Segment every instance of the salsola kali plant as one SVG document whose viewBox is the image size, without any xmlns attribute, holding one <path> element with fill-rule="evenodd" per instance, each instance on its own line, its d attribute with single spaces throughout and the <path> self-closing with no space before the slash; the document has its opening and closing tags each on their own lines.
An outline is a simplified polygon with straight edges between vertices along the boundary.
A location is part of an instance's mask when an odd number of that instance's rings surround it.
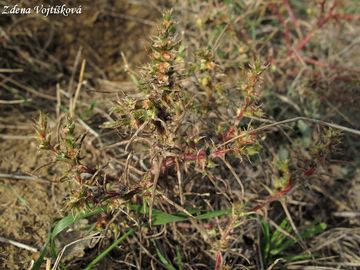
<svg viewBox="0 0 360 270">
<path fill-rule="evenodd" d="M 150 52 L 150 63 L 146 65 L 136 74 L 138 93 L 134 95 L 122 93 L 111 111 L 114 120 L 103 124 L 103 128 L 115 129 L 123 140 L 117 144 L 123 160 L 124 167 L 117 176 L 111 176 L 103 171 L 105 166 L 94 168 L 83 163 L 79 152 L 85 135 L 76 136 L 74 121 L 68 117 L 59 132 L 57 142 L 53 143 L 47 129 L 46 119 L 42 114 L 35 126 L 41 148 L 54 153 L 55 161 L 68 163 L 69 167 L 62 178 L 76 182 L 77 187 L 71 189 L 66 205 L 69 210 L 81 210 L 101 205 L 106 211 L 106 220 L 110 221 L 116 209 L 126 213 L 123 220 L 140 224 L 144 213 L 148 213 L 144 222 L 151 225 L 153 208 L 159 208 L 167 212 L 180 212 L 191 219 L 194 213 L 222 208 L 233 209 L 230 220 L 223 227 L 219 226 L 219 234 L 205 237 L 209 243 L 217 241 L 217 245 L 211 247 L 216 253 L 216 265 L 222 265 L 221 251 L 227 248 L 229 235 L 234 227 L 239 225 L 238 218 L 263 208 L 268 203 L 286 194 L 294 186 L 291 181 L 288 163 L 277 163 L 283 178 L 274 181 L 274 194 L 261 204 L 250 202 L 245 194 L 251 183 L 241 181 L 239 167 L 246 160 L 251 160 L 261 149 L 257 131 L 253 120 L 263 115 L 259 101 L 259 91 L 262 73 L 267 67 L 256 62 L 239 70 L 241 81 L 231 81 L 218 63 L 211 49 L 205 47 L 192 51 L 184 46 L 178 36 L 171 12 L 166 12 L 157 30 L 157 35 L 153 37 Z M 332 146 L 331 140 L 336 134 L 329 132 L 323 144 L 319 144 L 313 152 L 314 157 Z M 129 205 L 142 205 L 149 210 L 136 216 Z M 98 226 L 107 226 L 103 215 L 98 221 Z"/>
<path fill-rule="evenodd" d="M 184 48 L 181 42 L 177 37 L 175 25 L 171 18 L 171 13 L 166 13 L 151 46 L 151 61 L 140 73 L 138 87 L 142 95 L 139 99 L 124 94 L 111 112 L 116 116 L 116 121 L 104 123 L 104 127 L 111 128 L 116 128 L 120 131 L 131 134 L 125 149 L 135 155 L 138 150 L 144 158 L 142 160 L 147 168 L 141 181 L 149 189 L 144 189 L 142 198 L 149 204 L 151 209 L 154 201 L 171 200 L 176 205 L 186 205 L 186 199 L 184 193 L 188 193 L 196 189 L 202 189 L 209 184 L 217 182 L 228 177 L 229 171 L 233 174 L 238 183 L 237 189 L 241 190 L 241 196 L 237 199 L 242 200 L 244 195 L 244 187 L 231 165 L 234 161 L 238 163 L 244 158 L 257 153 L 259 149 L 256 134 L 252 132 L 252 126 L 250 121 L 244 121 L 245 117 L 260 116 L 262 111 L 258 105 L 258 98 L 257 89 L 261 74 L 265 67 L 257 64 L 244 71 L 243 82 L 227 82 L 226 77 L 209 49 L 205 48 L 196 51 L 191 59 L 185 59 Z M 239 138 L 227 144 L 227 142 L 236 136 Z M 223 165 L 229 169 L 224 170 Z"/>
</svg>

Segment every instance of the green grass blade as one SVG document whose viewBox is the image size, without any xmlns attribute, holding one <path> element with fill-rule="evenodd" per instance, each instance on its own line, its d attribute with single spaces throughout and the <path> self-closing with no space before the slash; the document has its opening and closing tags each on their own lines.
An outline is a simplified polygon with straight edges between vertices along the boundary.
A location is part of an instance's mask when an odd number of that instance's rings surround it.
<svg viewBox="0 0 360 270">
<path fill-rule="evenodd" d="M 209 219 L 221 216 L 230 215 L 231 215 L 232 211 L 232 209 L 223 209 L 225 210 L 220 210 L 210 211 L 204 214 L 198 215 L 197 214 L 196 219 L 202 220 L 205 219 Z"/>
<path fill-rule="evenodd" d="M 172 264 L 161 252 L 155 243 L 154 243 L 158 257 L 160 258 L 160 260 L 164 265 L 167 270 L 176 270 L 176 269 Z"/>
<path fill-rule="evenodd" d="M 280 232 L 282 231 L 276 229 L 274 233 L 273 233 L 271 238 L 271 242 L 275 242 L 278 238 L 279 237 L 282 235 L 284 235 Z M 286 218 L 280 223 L 282 224 L 278 225 L 280 228 L 288 232 L 286 229 L 286 228 L 288 224 L 289 223 L 287 218 Z"/>
<path fill-rule="evenodd" d="M 170 214 L 164 212 L 159 210 L 153 209 L 152 212 L 153 221 L 153 225 L 164 225 L 170 223 L 184 221 L 191 219 L 186 215 L 182 213 Z M 225 210 L 220 210 L 210 211 L 206 213 L 202 214 L 196 215 L 196 212 L 190 210 L 189 212 L 194 214 L 195 219 L 201 220 L 206 219 L 210 219 L 216 217 L 227 215 L 231 215 L 232 211 L 231 209 L 223 209 Z M 134 211 L 141 214 L 148 214 L 148 209 L 144 209 L 141 205 L 130 205 L 129 208 Z"/>
<path fill-rule="evenodd" d="M 327 227 L 325 223 L 316 223 L 318 224 L 314 224 L 305 229 L 301 231 L 300 232 L 300 236 L 304 239 L 313 237 L 325 231 L 326 227 Z M 287 241 L 278 246 L 272 250 L 271 249 L 271 254 L 273 255 L 277 255 L 288 248 L 292 246 L 298 242 L 298 239 L 294 240 L 295 239 L 288 239 Z"/>
<path fill-rule="evenodd" d="M 261 220 L 261 226 L 263 234 L 263 239 L 261 242 L 261 249 L 264 262 L 265 262 L 266 265 L 269 259 L 269 256 L 271 248 L 271 241 L 270 230 L 270 226 L 265 220 Z"/>
<path fill-rule="evenodd" d="M 306 260 L 310 259 L 315 256 L 312 254 L 308 254 L 302 253 L 298 255 L 292 255 L 284 257 L 282 258 L 284 259 L 288 262 L 293 262 L 295 261 Z"/>
<path fill-rule="evenodd" d="M 288 236 L 284 234 L 284 233 L 277 229 L 276 229 L 272 235 L 271 240 L 271 241 L 273 248 L 276 248 L 281 247 L 282 244 L 287 240 L 288 240 Z M 286 218 L 281 222 L 282 223 L 278 226 L 286 232 L 290 234 L 291 234 L 292 230 L 291 224 L 289 222 L 287 218 Z"/>
<path fill-rule="evenodd" d="M 179 246 L 176 246 L 176 262 L 179 268 L 179 270 L 183 270 L 183 267 L 182 258 Z"/>
<path fill-rule="evenodd" d="M 128 231 L 115 241 L 107 248 L 101 253 L 92 261 L 88 264 L 84 270 L 89 270 L 91 269 L 105 257 L 110 251 L 116 247 L 122 242 L 129 236 L 134 233 L 134 230 L 132 229 Z"/>
<path fill-rule="evenodd" d="M 42 264 L 44 260 L 45 254 L 46 256 L 48 246 L 50 241 L 50 232 L 47 240 L 39 256 L 39 257 L 34 264 L 32 268 L 32 270 L 40 270 Z"/>
<path fill-rule="evenodd" d="M 102 212 L 106 211 L 106 209 L 101 207 L 96 208 L 88 210 L 80 213 L 76 215 L 69 215 L 63 218 L 57 222 L 52 230 L 49 235 L 49 237 L 38 259 L 33 266 L 32 270 L 40 270 L 41 265 L 47 252 L 49 247 L 51 251 L 52 256 L 55 257 L 57 253 L 55 249 L 54 242 L 55 238 L 63 231 L 71 226 L 78 221 L 85 218 L 96 215 Z M 153 209 L 153 225 L 163 225 L 175 222 L 185 221 L 190 220 L 188 216 L 181 213 L 173 214 L 169 214 L 159 210 Z M 212 211 L 202 214 L 195 216 L 195 219 L 202 220 L 231 214 L 231 209 L 220 210 Z M 144 209 L 143 205 L 129 205 L 129 209 L 141 214 L 148 214 L 149 209 Z M 116 246 L 116 241 L 112 244 L 115 244 L 111 249 L 103 251 L 107 253 L 103 256 L 100 256 L 98 260 L 100 260 L 109 252 Z"/>
</svg>

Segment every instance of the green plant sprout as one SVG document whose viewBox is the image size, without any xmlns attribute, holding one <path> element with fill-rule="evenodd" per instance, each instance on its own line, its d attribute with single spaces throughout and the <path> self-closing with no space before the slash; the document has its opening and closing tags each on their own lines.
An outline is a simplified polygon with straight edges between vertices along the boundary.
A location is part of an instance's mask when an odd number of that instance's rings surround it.
<svg viewBox="0 0 360 270">
<path fill-rule="evenodd" d="M 286 217 L 279 225 L 279 227 L 272 231 L 269 223 L 268 223 L 263 219 L 261 220 L 262 234 L 262 239 L 260 244 L 263 261 L 266 268 L 272 265 L 277 261 L 287 262 L 291 262 L 310 258 L 315 255 L 311 254 L 298 252 L 297 255 L 287 255 L 287 251 L 288 251 L 295 247 L 299 240 L 298 238 L 294 237 L 290 237 L 293 231 L 291 225 Z M 327 226 L 325 223 L 315 223 L 305 228 L 299 232 L 301 237 L 304 239 L 314 237 L 325 231 Z"/>
</svg>

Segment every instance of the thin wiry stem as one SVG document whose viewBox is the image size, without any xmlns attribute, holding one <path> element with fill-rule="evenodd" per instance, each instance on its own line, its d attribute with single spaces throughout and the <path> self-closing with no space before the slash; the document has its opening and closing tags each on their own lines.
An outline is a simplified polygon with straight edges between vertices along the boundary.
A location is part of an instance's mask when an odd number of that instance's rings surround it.
<svg viewBox="0 0 360 270">
<path fill-rule="evenodd" d="M 240 186 L 241 190 L 241 199 L 244 199 L 244 194 L 245 192 L 244 187 L 240 178 L 239 177 L 236 173 L 232 166 L 227 162 L 225 158 L 222 158 L 222 159 L 224 163 L 228 168 L 235 178 Z"/>
<path fill-rule="evenodd" d="M 148 125 L 149 121 L 145 121 L 136 131 L 130 139 L 125 147 L 125 151 L 128 151 L 128 149 L 131 144 L 141 131 L 144 130 L 147 125 Z"/>
<path fill-rule="evenodd" d="M 56 270 L 66 250 L 68 248 L 82 241 L 91 240 L 95 238 L 103 238 L 103 236 L 100 236 L 98 231 L 95 233 L 90 235 L 76 240 L 69 243 L 70 244 L 65 245 L 61 251 L 58 255 L 56 260 L 52 268 L 52 270 Z"/>
<path fill-rule="evenodd" d="M 179 192 L 181 205 L 184 205 L 185 200 L 183 192 L 182 183 L 182 178 L 181 171 L 178 158 L 175 158 L 176 169 L 177 171 L 177 176 L 179 188 Z"/>
<path fill-rule="evenodd" d="M 163 159 L 161 156 L 156 164 L 156 161 L 154 161 L 155 168 L 154 172 L 153 189 L 152 191 L 150 204 L 149 211 L 149 221 L 151 227 L 152 221 L 152 211 L 154 203 L 156 189 L 158 180 L 160 175 L 161 169 L 161 164 L 163 163 Z"/>
<path fill-rule="evenodd" d="M 243 132 L 239 135 L 234 137 L 223 143 L 217 146 L 217 148 L 223 147 L 224 146 L 232 142 L 249 134 L 258 132 L 269 129 L 269 128 L 293 122 L 300 121 L 300 120 L 317 124 L 324 126 L 330 127 L 336 129 L 349 133 L 355 134 L 360 136 L 360 130 L 358 130 L 343 126 L 336 124 L 331 123 L 316 119 L 305 117 L 296 117 L 294 118 L 288 119 L 281 121 L 276 122 L 266 125 L 260 127 L 255 129 Z"/>
</svg>

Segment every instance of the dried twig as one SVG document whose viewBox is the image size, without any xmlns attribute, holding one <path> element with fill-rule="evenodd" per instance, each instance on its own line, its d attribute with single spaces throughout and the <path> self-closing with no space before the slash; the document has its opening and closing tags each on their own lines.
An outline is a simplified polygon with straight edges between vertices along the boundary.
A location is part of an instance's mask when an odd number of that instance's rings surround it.
<svg viewBox="0 0 360 270">
<path fill-rule="evenodd" d="M 4 173 L 0 173 L 0 179 L 20 180 L 32 181 L 36 181 L 44 183 L 46 183 L 53 182 L 35 176 L 25 175 L 8 174 Z"/>
<path fill-rule="evenodd" d="M 101 136 L 93 129 L 81 119 L 79 117 L 77 120 L 86 130 L 97 138 L 98 138 Z"/>
<path fill-rule="evenodd" d="M 21 243 L 17 241 L 12 240 L 1 237 L 0 238 L 0 242 L 10 244 L 23 249 L 33 252 L 37 252 L 39 251 L 38 249 L 28 245 Z"/>
<path fill-rule="evenodd" d="M 0 139 L 18 140 L 28 140 L 36 138 L 34 137 L 36 136 L 27 135 L 29 136 L 23 135 L 16 135 L 4 134 L 0 134 Z"/>
<path fill-rule="evenodd" d="M 360 211 L 343 211 L 341 212 L 335 212 L 334 211 L 333 216 L 339 217 L 350 218 L 356 218 L 360 217 Z"/>
<path fill-rule="evenodd" d="M 0 100 L 0 104 L 10 104 L 8 105 L 15 104 L 21 104 L 26 102 L 30 102 L 33 100 L 31 99 L 25 99 L 23 100 Z"/>
</svg>

